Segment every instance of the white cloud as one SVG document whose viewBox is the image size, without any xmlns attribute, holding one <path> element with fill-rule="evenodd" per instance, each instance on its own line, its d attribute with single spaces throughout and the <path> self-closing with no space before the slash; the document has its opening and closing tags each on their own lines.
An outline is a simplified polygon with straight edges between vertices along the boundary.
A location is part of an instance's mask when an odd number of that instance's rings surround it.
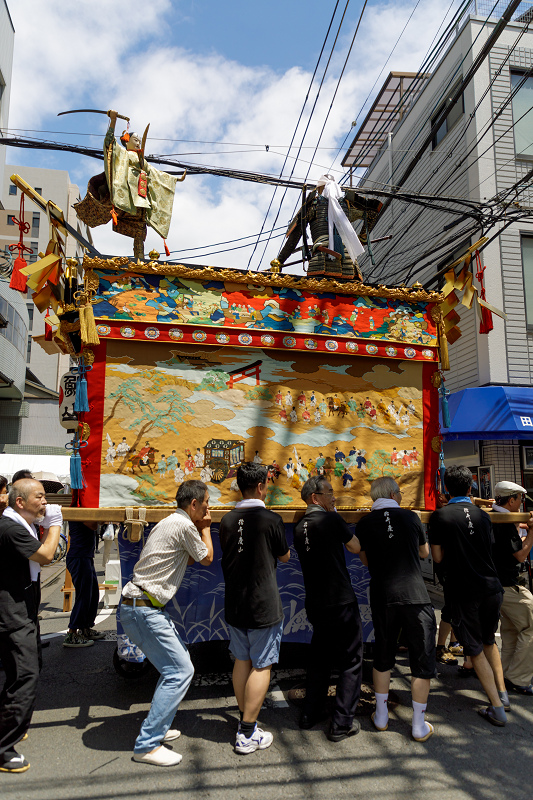
<svg viewBox="0 0 533 800">
<path fill-rule="evenodd" d="M 237 51 L 231 59 L 219 51 L 200 55 L 172 42 L 171 30 L 180 30 L 178 16 L 191 8 L 177 0 L 130 0 L 127 7 L 104 0 L 79 0 L 71 4 L 48 0 L 16 0 L 11 9 L 17 33 L 10 117 L 10 127 L 73 130 L 81 122 L 72 117 L 54 118 L 58 111 L 81 107 L 114 108 L 131 117 L 133 128 L 142 131 L 151 122 L 148 153 L 184 153 L 182 161 L 279 174 L 312 75 L 298 66 L 283 71 L 277 70 L 274 44 L 271 66 L 254 67 L 239 63 Z M 169 239 L 170 250 L 198 247 L 258 233 L 274 191 L 273 187 L 227 179 L 190 176 L 176 190 L 175 212 Z M 322 145 L 309 172 L 310 181 L 331 167 L 338 145 L 342 142 L 410 13 L 412 4 L 384 3 L 369 6 L 322 138 Z M 439 24 L 443 10 L 437 0 L 422 3 L 379 81 L 375 93 L 390 70 L 416 70 Z M 318 139 L 338 78 L 351 33 L 342 39 L 311 122 L 305 145 L 313 145 Z M 131 240 L 115 235 L 110 226 L 94 230 L 95 243 L 104 253 L 131 254 Z M 189 254 L 196 263 L 245 268 L 252 250 L 247 248 L 210 256 Z M 80 157 L 79 168 L 71 171 L 83 193 L 87 179 L 102 168 L 99 162 Z M 299 200 L 299 191 L 289 190 L 275 224 L 287 225 Z M 305 178 L 313 151 L 304 148 L 294 177 Z M 84 116 L 84 130 L 105 132 L 105 118 Z M 262 268 L 278 253 L 282 238 L 270 241 Z M 219 146 L 163 140 L 178 139 L 233 142 L 238 145 Z M 162 251 L 162 241 L 150 230 L 145 248 Z M 267 226 L 272 225 L 284 192 L 277 190 Z M 258 247 L 251 267 L 257 267 L 264 245 Z M 295 162 L 290 158 L 283 173 L 288 176 Z M 295 141 L 299 142 L 307 120 L 305 116 Z M 99 147 L 103 139 L 92 138 L 90 145 Z M 342 174 L 338 158 L 334 168 Z"/>
</svg>

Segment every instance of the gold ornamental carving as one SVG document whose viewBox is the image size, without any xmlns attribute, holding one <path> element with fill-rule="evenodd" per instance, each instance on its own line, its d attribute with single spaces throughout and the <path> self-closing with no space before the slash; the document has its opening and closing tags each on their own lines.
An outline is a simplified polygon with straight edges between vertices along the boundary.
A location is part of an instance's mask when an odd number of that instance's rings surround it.
<svg viewBox="0 0 533 800">
<path fill-rule="evenodd" d="M 93 351 L 89 348 L 83 348 L 82 355 L 83 359 L 86 366 L 92 366 L 95 360 L 95 355 Z"/>
<path fill-rule="evenodd" d="M 431 448 L 435 453 L 439 453 L 441 452 L 442 442 L 442 438 L 439 434 L 438 436 L 434 436 L 431 441 Z"/>
<path fill-rule="evenodd" d="M 117 257 L 110 259 L 86 256 L 83 263 L 86 289 L 98 289 L 98 277 L 92 270 L 115 270 L 119 272 L 129 271 L 144 274 L 156 274 L 175 277 L 185 277 L 190 280 L 228 282 L 259 286 L 270 286 L 274 288 L 289 288 L 302 290 L 312 293 L 330 292 L 342 295 L 389 298 L 413 303 L 418 302 L 440 303 L 444 300 L 441 292 L 429 292 L 416 285 L 412 288 L 404 287 L 368 286 L 358 281 L 354 281 L 345 283 L 333 280 L 293 276 L 269 272 L 253 272 L 211 267 L 193 268 L 179 264 L 160 264 L 155 261 L 136 263 L 127 257 Z"/>
</svg>

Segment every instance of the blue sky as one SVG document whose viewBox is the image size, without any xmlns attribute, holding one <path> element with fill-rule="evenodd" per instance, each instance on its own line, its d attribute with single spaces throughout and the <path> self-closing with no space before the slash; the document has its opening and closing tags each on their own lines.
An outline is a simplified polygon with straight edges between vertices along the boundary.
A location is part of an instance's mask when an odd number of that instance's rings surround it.
<svg viewBox="0 0 533 800">
<path fill-rule="evenodd" d="M 304 100 L 335 4 L 332 0 L 269 0 L 268 4 L 239 0 L 154 0 L 112 4 L 106 0 L 77 0 L 71 3 L 48 0 L 10 0 L 9 5 L 16 31 L 13 82 L 9 126 L 22 134 L 101 147 L 107 123 L 103 116 L 84 114 L 57 118 L 57 112 L 77 108 L 113 108 L 132 118 L 132 128 L 142 132 L 150 121 L 147 153 L 179 154 L 183 161 L 279 174 Z M 369 1 L 355 44 L 313 164 L 309 162 L 331 101 L 362 7 L 360 0 L 351 1 L 294 174 L 296 178 L 314 180 L 327 170 L 343 176 L 337 150 L 351 129 L 352 120 L 364 118 L 363 104 L 377 79 L 370 103 L 390 70 L 417 70 L 449 7 L 437 0 Z M 270 187 L 219 178 L 189 176 L 177 188 L 169 246 L 181 260 L 190 255 L 193 262 L 246 269 L 252 247 L 214 255 L 203 255 L 225 248 L 204 246 L 258 234 L 274 194 L 266 229 L 288 225 L 300 195 L 293 189 L 283 198 Z M 7 163 L 66 169 L 83 194 L 90 175 L 101 171 L 101 162 L 78 155 L 8 149 Z M 114 234 L 109 227 L 94 229 L 95 244 L 106 253 L 130 254 L 132 241 Z M 278 252 L 282 238 L 258 246 L 250 267 L 265 269 Z M 160 238 L 150 231 L 145 248 L 162 250 Z M 387 59 L 412 11 L 413 17 L 388 63 Z M 335 31 L 346 2 L 339 2 Z M 289 159 L 283 174 L 288 175 L 295 161 Z M 310 93 L 311 104 L 319 87 L 316 81 Z M 185 248 L 205 248 L 185 255 Z M 295 141 L 301 142 L 303 125 Z"/>
</svg>

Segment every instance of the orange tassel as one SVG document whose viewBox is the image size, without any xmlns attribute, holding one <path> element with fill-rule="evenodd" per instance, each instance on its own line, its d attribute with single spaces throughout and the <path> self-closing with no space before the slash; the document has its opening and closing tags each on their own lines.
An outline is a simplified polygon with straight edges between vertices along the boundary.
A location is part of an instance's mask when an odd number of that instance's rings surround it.
<svg viewBox="0 0 533 800">
<path fill-rule="evenodd" d="M 20 270 L 26 267 L 27 263 L 23 257 L 19 255 L 15 260 L 12 274 L 9 286 L 12 289 L 25 293 L 27 290 L 27 276 L 21 274 Z"/>
<path fill-rule="evenodd" d="M 169 255 L 170 257 L 170 251 L 167 244 L 165 239 L 162 241 L 164 242 L 164 246 L 165 252 L 168 258 Z"/>
<path fill-rule="evenodd" d="M 113 207 L 110 212 L 113 222 L 113 224 L 116 226 L 118 224 L 118 220 L 116 211 L 114 207 Z"/>
</svg>

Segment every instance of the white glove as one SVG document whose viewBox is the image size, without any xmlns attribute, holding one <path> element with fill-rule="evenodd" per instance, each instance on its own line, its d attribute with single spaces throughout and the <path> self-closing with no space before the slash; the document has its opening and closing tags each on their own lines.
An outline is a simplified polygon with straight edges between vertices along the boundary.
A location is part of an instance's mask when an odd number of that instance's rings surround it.
<svg viewBox="0 0 533 800">
<path fill-rule="evenodd" d="M 101 538 L 105 541 L 113 541 L 115 537 L 115 533 L 113 524 L 109 523 L 106 528 Z"/>
<path fill-rule="evenodd" d="M 60 527 L 63 523 L 63 519 L 61 505 L 51 504 L 46 506 L 45 515 L 39 523 L 44 529 L 48 529 L 52 526 L 59 525 Z"/>
</svg>

